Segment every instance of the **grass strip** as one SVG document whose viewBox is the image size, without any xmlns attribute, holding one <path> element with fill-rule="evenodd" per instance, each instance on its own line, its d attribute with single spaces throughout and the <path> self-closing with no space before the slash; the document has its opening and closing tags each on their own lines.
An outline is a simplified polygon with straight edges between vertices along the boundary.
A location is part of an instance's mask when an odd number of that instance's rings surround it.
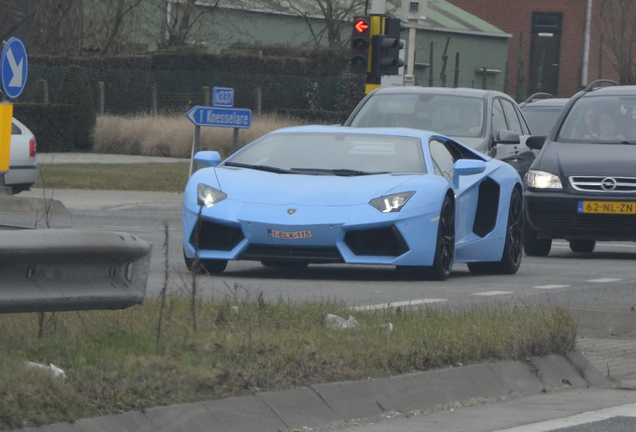
<svg viewBox="0 0 636 432">
<path fill-rule="evenodd" d="M 120 190 L 129 191 L 150 191 L 183 192 L 188 178 L 189 162 L 171 163 L 105 164 L 40 164 L 40 176 L 33 188 L 62 189 Z"/>
<path fill-rule="evenodd" d="M 161 302 L 156 298 L 148 298 L 145 304 L 121 311 L 89 311 L 46 314 L 43 328 L 39 327 L 39 314 L 0 314 L 0 429 L 6 430 L 158 406 L 242 395 L 264 390 L 278 390 L 317 383 L 380 377 L 486 361 L 524 359 L 532 355 L 563 354 L 575 348 L 576 325 L 572 313 L 558 307 L 473 306 L 453 309 L 438 306 L 416 309 L 352 312 L 339 302 L 325 301 L 298 303 L 283 301 L 266 302 L 260 296 L 232 294 L 222 299 L 203 299 L 195 303 L 196 316 L 188 299 L 169 296 L 164 306 L 160 338 L 157 333 Z M 349 330 L 330 330 L 326 325 L 326 314 L 334 314 L 347 319 L 352 313 L 360 326 Z M 25 368 L 24 361 L 56 365 L 65 371 L 66 379 L 57 378 L 46 371 Z M 387 322 L 393 325 L 393 331 L 386 329 Z"/>
</svg>

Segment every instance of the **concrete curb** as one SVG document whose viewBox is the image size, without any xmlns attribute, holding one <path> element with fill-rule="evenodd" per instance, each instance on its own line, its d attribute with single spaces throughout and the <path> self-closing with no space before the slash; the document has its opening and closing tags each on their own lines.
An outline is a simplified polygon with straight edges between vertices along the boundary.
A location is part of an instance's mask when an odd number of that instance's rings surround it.
<svg viewBox="0 0 636 432">
<path fill-rule="evenodd" d="M 511 396 L 523 396 L 555 390 L 596 386 L 609 386 L 609 382 L 577 351 L 567 356 L 550 355 L 545 357 L 532 357 L 525 362 L 517 361 L 478 364 L 384 378 L 322 384 L 282 391 L 257 393 L 248 396 L 146 409 L 148 410 L 79 420 L 74 423 L 63 423 L 21 430 L 44 432 L 97 432 L 116 431 L 173 432 L 179 431 L 202 432 L 212 430 L 216 432 L 268 432 L 317 427 L 334 421 L 374 417 L 392 411 L 433 410 L 454 404 L 469 404 L 477 400 L 499 400 Z"/>
</svg>

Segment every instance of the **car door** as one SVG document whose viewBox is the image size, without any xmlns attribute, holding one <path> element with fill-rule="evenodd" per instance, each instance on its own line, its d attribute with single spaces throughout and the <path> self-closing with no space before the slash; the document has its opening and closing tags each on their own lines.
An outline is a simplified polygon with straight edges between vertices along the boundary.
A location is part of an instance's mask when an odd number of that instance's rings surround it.
<svg viewBox="0 0 636 432">
<path fill-rule="evenodd" d="M 452 187 L 456 196 L 455 207 L 455 216 L 456 244 L 464 240 L 467 236 L 471 235 L 475 216 L 479 190 L 478 185 L 482 176 L 465 176 L 460 183 L 461 187 L 453 184 L 453 179 L 454 173 L 453 166 L 456 161 L 461 158 L 461 152 L 453 141 L 449 139 L 444 139 L 438 136 L 429 141 L 429 148 L 434 169 L 436 175 L 442 176 L 448 180 Z"/>
<path fill-rule="evenodd" d="M 533 151 L 526 146 L 525 142 L 530 133 L 527 123 L 517 105 L 514 101 L 505 98 L 497 97 L 494 102 L 493 113 L 497 112 L 497 125 L 495 128 L 495 119 L 493 115 L 493 132 L 495 135 L 502 130 L 507 130 L 519 134 L 520 140 L 520 144 L 497 144 L 496 149 L 497 149 L 496 158 L 511 164 L 523 177 L 528 170 L 530 165 L 536 156 L 536 152 Z"/>
</svg>

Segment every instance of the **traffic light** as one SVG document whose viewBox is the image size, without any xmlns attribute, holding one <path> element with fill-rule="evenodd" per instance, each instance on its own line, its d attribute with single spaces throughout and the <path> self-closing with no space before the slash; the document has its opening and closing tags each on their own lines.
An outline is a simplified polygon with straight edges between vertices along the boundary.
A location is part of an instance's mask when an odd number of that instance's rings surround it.
<svg viewBox="0 0 636 432">
<path fill-rule="evenodd" d="M 370 21 L 370 17 L 366 16 L 354 16 L 351 44 L 351 62 L 350 60 L 351 71 L 355 73 L 367 73 L 369 68 L 370 36 L 371 30 Z"/>
<path fill-rule="evenodd" d="M 387 18 L 385 22 L 385 34 L 374 35 L 372 39 L 372 64 L 371 71 L 374 76 L 391 75 L 397 75 L 399 67 L 403 66 L 404 62 L 400 59 L 399 55 L 400 49 L 404 48 L 404 43 L 400 39 L 400 33 L 402 26 L 400 19 L 394 18 Z"/>
</svg>

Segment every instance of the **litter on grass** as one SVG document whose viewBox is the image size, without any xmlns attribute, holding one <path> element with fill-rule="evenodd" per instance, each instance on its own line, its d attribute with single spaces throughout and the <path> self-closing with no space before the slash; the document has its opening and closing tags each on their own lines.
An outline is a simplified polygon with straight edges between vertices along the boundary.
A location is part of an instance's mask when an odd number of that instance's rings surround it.
<svg viewBox="0 0 636 432">
<path fill-rule="evenodd" d="M 49 366 L 29 361 L 24 362 L 25 367 L 34 370 L 42 370 L 47 371 L 51 373 L 55 376 L 62 378 L 66 378 L 65 372 L 60 368 L 56 366 L 51 363 L 48 365 Z"/>
</svg>

